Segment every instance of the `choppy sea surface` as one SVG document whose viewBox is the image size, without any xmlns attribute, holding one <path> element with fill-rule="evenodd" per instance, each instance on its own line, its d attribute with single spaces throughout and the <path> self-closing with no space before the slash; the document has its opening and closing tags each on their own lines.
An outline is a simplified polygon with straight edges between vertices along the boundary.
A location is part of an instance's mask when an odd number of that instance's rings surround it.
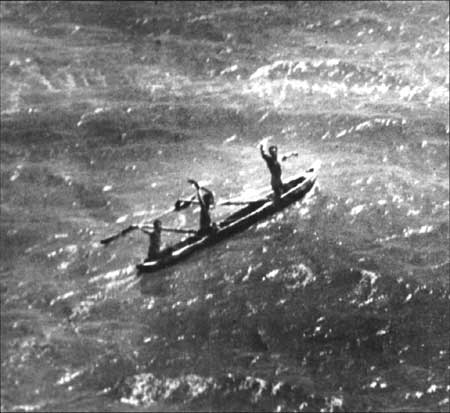
<svg viewBox="0 0 450 413">
<path fill-rule="evenodd" d="M 449 2 L 28 2 L 1 2 L 1 265 L 1 411 L 449 411 Z M 134 266 L 145 257 L 149 238 L 137 231 L 104 247 L 99 241 L 133 223 L 159 215 L 179 198 L 193 195 L 186 178 L 197 178 L 221 199 L 247 195 L 268 185 L 270 176 L 256 146 L 267 136 L 283 152 L 297 151 L 300 155 L 283 163 L 284 177 L 321 163 L 317 185 L 308 198 L 246 231 L 140 282 Z M 196 228 L 199 212 L 193 208 L 165 216 L 163 225 Z M 229 207 L 215 207 L 212 217 L 218 221 L 233 210 Z M 179 234 L 163 234 L 166 245 L 181 239 Z"/>
</svg>

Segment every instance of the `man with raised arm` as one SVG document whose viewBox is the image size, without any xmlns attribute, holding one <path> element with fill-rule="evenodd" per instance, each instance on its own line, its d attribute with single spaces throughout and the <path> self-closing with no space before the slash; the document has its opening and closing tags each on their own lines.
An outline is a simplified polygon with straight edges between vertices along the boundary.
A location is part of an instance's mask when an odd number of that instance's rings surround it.
<svg viewBox="0 0 450 413">
<path fill-rule="evenodd" d="M 279 201 L 283 192 L 283 184 L 281 178 L 282 171 L 281 166 L 278 160 L 278 148 L 274 145 L 270 146 L 268 150 L 269 154 L 266 154 L 264 150 L 263 144 L 261 142 L 260 147 L 260 152 L 262 157 L 265 161 L 268 167 L 271 174 L 271 184 L 274 194 L 275 200 Z M 295 152 L 283 156 L 281 160 L 284 161 L 290 157 L 299 155 Z"/>
<path fill-rule="evenodd" d="M 277 146 L 273 145 L 269 147 L 268 154 L 265 153 L 263 146 L 263 144 L 260 144 L 260 152 L 262 157 L 265 161 L 271 174 L 271 184 L 274 194 L 276 200 L 280 199 L 283 189 L 283 185 L 281 179 L 282 169 L 281 171 L 281 166 L 277 158 Z"/>
<path fill-rule="evenodd" d="M 190 179 L 187 181 L 192 184 L 195 188 L 197 193 L 197 198 L 200 205 L 200 227 L 197 235 L 205 235 L 209 234 L 215 230 L 216 226 L 212 221 L 209 212 L 210 207 L 214 204 L 214 196 L 212 192 L 208 189 L 204 187 L 200 187 L 197 181 Z"/>
</svg>

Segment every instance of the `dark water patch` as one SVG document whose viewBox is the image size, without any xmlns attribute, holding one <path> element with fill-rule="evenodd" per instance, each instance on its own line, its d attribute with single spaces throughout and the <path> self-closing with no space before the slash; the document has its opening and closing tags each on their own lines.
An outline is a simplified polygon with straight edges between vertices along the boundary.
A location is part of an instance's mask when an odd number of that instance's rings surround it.
<svg viewBox="0 0 450 413">
<path fill-rule="evenodd" d="M 4 134 L 5 138 L 5 142 L 18 145 L 23 144 L 29 145 L 27 149 L 30 154 L 45 150 L 50 151 L 54 155 L 67 149 L 67 146 L 63 148 L 57 146 L 50 149 L 49 147 L 51 143 L 55 143 L 55 145 L 67 143 L 72 139 L 70 138 L 77 139 L 70 132 L 62 130 L 56 130 L 52 128 L 48 128 L 44 125 L 41 127 L 36 127 L 30 124 L 28 128 L 21 130 L 7 127 Z"/>
<path fill-rule="evenodd" d="M 221 42 L 225 40 L 225 35 L 219 30 L 210 22 L 206 21 L 196 21 L 188 23 L 187 28 L 188 37 L 199 38 L 208 40 L 214 42 Z"/>
<path fill-rule="evenodd" d="M 426 181 L 432 175 L 440 174 L 445 175 L 447 167 L 447 160 L 442 149 L 447 147 L 445 126 L 442 122 L 430 121 L 426 118 L 422 119 L 414 119 L 401 117 L 357 116 L 346 114 L 337 114 L 333 116 L 319 117 L 315 119 L 309 119 L 307 125 L 308 134 L 303 134 L 304 122 L 297 123 L 290 127 L 283 129 L 282 133 L 286 136 L 298 137 L 303 136 L 309 140 L 321 141 L 322 152 L 329 150 L 335 152 L 346 148 L 357 156 L 367 156 L 370 152 L 371 160 L 376 153 L 378 157 L 377 163 L 386 164 L 386 173 L 381 169 L 375 173 L 373 178 L 386 176 L 389 172 L 395 173 L 388 165 L 396 164 L 409 171 L 413 165 L 415 171 L 421 172 L 414 178 Z M 429 167 L 439 163 L 443 168 Z M 408 172 L 399 179 L 408 179 Z M 364 148 L 359 144 L 364 142 Z M 405 158 L 405 153 L 409 154 Z"/>
<path fill-rule="evenodd" d="M 397 24 L 393 27 L 383 18 L 369 12 L 366 16 L 348 16 L 349 13 L 344 13 L 340 10 L 333 18 L 328 15 L 321 18 L 318 16 L 314 16 L 311 21 L 305 20 L 304 24 L 304 31 L 311 32 L 317 34 L 325 34 L 333 37 L 333 41 L 341 36 L 346 37 L 351 32 L 350 40 L 346 40 L 353 44 L 363 42 L 369 42 L 374 39 L 382 39 L 386 41 L 395 39 L 399 32 Z"/>
<path fill-rule="evenodd" d="M 205 106 L 182 104 L 153 104 L 148 108 L 143 109 L 139 106 L 133 106 L 114 109 L 98 108 L 82 115 L 77 123 L 77 133 L 80 133 L 88 139 L 89 145 L 101 146 L 102 142 L 97 138 L 106 138 L 110 145 L 125 144 L 143 139 L 156 140 L 161 143 L 165 142 L 169 144 L 180 140 L 185 141 L 191 137 L 187 133 L 192 134 L 196 131 L 208 128 L 219 128 L 225 125 L 233 131 L 244 132 L 253 122 L 253 115 L 247 114 L 243 111 L 229 107 Z"/>
<path fill-rule="evenodd" d="M 168 131 L 173 130 L 174 132 L 203 130 L 206 128 L 220 128 L 225 125 L 232 130 L 236 130 L 241 131 L 253 124 L 255 115 L 250 112 L 226 106 L 220 106 L 216 104 L 209 105 L 201 104 L 175 103 L 165 104 L 157 103 L 152 105 L 148 108 L 132 107 L 126 110 L 128 114 L 127 119 L 128 119 L 127 128 L 132 129 L 141 129 L 145 131 L 148 127 L 148 123 L 153 123 L 155 127 L 163 127 Z"/>
<path fill-rule="evenodd" d="M 152 127 L 143 128 L 141 127 L 135 128 L 125 128 L 126 132 L 122 133 L 117 141 L 119 143 L 124 143 L 127 145 L 143 141 L 153 145 L 169 145 L 182 142 L 187 143 L 192 137 L 181 129 L 160 127 L 156 125 Z M 114 144 L 114 141 L 110 142 Z"/>
<path fill-rule="evenodd" d="M 92 210 L 98 208 L 104 208 L 108 206 L 108 197 L 102 190 L 102 188 L 95 185 L 77 182 L 69 175 L 62 175 L 58 173 L 54 173 L 52 168 L 45 166 L 31 164 L 20 168 L 16 180 L 4 188 L 11 188 L 3 197 L 5 202 L 16 204 L 26 204 L 31 203 L 37 207 L 40 205 L 42 208 L 51 207 L 71 207 L 73 202 L 78 202 L 81 207 Z M 17 191 L 18 187 L 28 187 L 28 191 Z"/>
<path fill-rule="evenodd" d="M 90 185 L 80 184 L 73 184 L 76 199 L 79 206 L 86 209 L 93 217 L 101 219 L 111 219 L 112 216 L 110 207 L 111 203 L 108 195 L 105 195 L 103 190 L 99 187 Z"/>
<path fill-rule="evenodd" d="M 432 7 L 424 9 L 421 4 L 403 4 L 391 2 L 389 3 L 373 3 L 362 13 L 352 8 L 350 3 L 346 6 L 331 3 L 325 7 L 319 4 L 305 3 L 304 12 L 308 13 L 307 18 L 308 24 L 305 29 L 318 33 L 323 32 L 329 34 L 340 35 L 352 33 L 351 40 L 358 41 L 365 40 L 365 35 L 377 36 L 391 41 L 401 36 L 404 40 L 417 38 L 422 32 L 416 28 L 428 25 L 430 20 L 435 21 L 437 16 L 448 13 L 448 8 L 442 4 L 435 3 Z M 411 19 L 405 19 L 405 10 L 415 16 Z"/>
<path fill-rule="evenodd" d="M 95 3 L 90 3 L 87 10 L 85 6 L 81 7 L 78 3 L 72 3 L 68 5 L 64 5 L 60 2 L 54 2 L 50 3 L 38 1 L 37 2 L 27 3 L 5 4 L 2 8 L 2 15 L 4 19 L 38 27 L 51 25 L 56 19 L 67 22 L 91 24 L 99 24 L 114 27 L 119 27 L 126 26 L 127 21 L 138 16 L 139 11 L 132 4 L 110 3 L 102 5 Z"/>
<path fill-rule="evenodd" d="M 19 294 L 21 301 L 27 303 L 28 308 L 33 310 L 36 314 L 50 310 L 56 318 L 66 319 L 71 314 L 71 306 L 69 297 L 73 295 L 69 294 L 64 298 L 61 297 L 57 286 L 48 280 L 42 279 L 40 274 L 36 273 L 35 276 L 36 279 L 40 278 L 40 281 L 31 281 L 27 280 L 21 283 L 21 286 L 31 287 L 30 290 L 24 291 L 20 291 L 20 288 L 15 290 L 19 292 Z M 48 273 L 44 275 L 50 278 L 50 274 Z M 36 263 L 36 269 L 40 266 Z"/>
<path fill-rule="evenodd" d="M 273 27 L 289 25 L 296 22 L 295 17 L 286 12 L 286 7 L 279 7 L 269 4 L 256 4 L 250 8 L 239 5 L 225 3 L 221 6 L 212 8 L 210 4 L 204 3 L 200 5 L 194 3 L 189 9 L 189 13 L 181 13 L 170 17 L 164 12 L 163 8 L 144 15 L 131 24 L 130 28 L 136 33 L 141 35 L 150 33 L 154 35 L 167 34 L 173 34 L 193 39 L 200 39 L 215 42 L 231 41 L 233 45 L 252 42 L 252 37 L 249 33 L 249 27 L 255 33 L 268 30 Z M 177 11 L 182 11 L 180 6 Z M 250 19 L 252 25 L 248 25 Z"/>
<path fill-rule="evenodd" d="M 433 117 L 427 117 L 423 116 L 419 119 L 409 119 L 407 127 L 409 136 L 420 137 L 425 138 L 430 137 L 434 137 L 445 142 L 448 138 L 449 134 L 448 127 L 448 123 L 444 123 L 444 121 L 437 119 Z"/>
<path fill-rule="evenodd" d="M 125 354 L 121 357 L 117 357 L 117 352 L 110 348 L 110 351 L 106 351 L 104 355 L 98 359 L 84 378 L 82 386 L 88 388 L 93 386 L 97 390 L 105 390 L 114 391 L 125 381 L 127 377 L 131 376 L 136 373 L 136 365 L 132 355 L 128 356 Z"/>
<path fill-rule="evenodd" d="M 15 145 L 11 145 L 3 141 L 0 150 L 0 160 L 3 166 L 9 165 L 13 163 L 18 163 L 29 155 L 29 151 L 24 147 L 20 147 Z M 5 182 L 7 178 L 6 173 L 7 175 L 6 168 L 2 168 L 2 182 Z"/>
<path fill-rule="evenodd" d="M 69 138 L 72 136 L 68 131 L 73 130 L 79 118 L 78 114 L 71 111 L 52 110 L 50 111 L 46 110 L 38 113 L 24 111 L 10 115 L 2 115 L 2 140 L 8 143 L 15 144 L 40 143 L 44 144 Z"/>
<path fill-rule="evenodd" d="M 153 14 L 145 14 L 141 17 L 139 17 L 126 28 L 134 35 L 154 35 L 152 36 L 169 35 L 182 36 L 183 39 L 199 39 L 211 42 L 224 42 L 225 36 L 217 26 L 205 19 L 191 20 L 184 16 L 180 16 L 175 18 L 167 16 L 156 16 Z"/>
<path fill-rule="evenodd" d="M 376 409 L 383 405 L 384 392 L 377 393 L 377 388 L 384 389 L 386 379 L 389 393 L 406 367 L 401 363 L 418 363 L 427 371 L 429 367 L 429 355 L 444 350 L 438 336 L 446 320 L 438 316 L 449 303 L 444 287 L 425 291 L 418 283 L 401 281 L 362 270 L 343 268 L 339 271 L 315 275 L 302 269 L 295 284 L 287 283 L 289 270 L 282 270 L 263 277 L 251 278 L 241 283 L 239 288 L 214 288 L 214 298 L 206 303 L 201 299 L 177 304 L 175 313 L 165 306 L 172 302 L 168 296 L 150 312 L 156 317 L 148 327 L 148 347 L 143 354 L 154 354 L 149 368 L 153 371 L 173 371 L 174 376 L 156 378 L 152 373 L 128 380 L 123 390 L 126 398 L 136 397 L 143 405 L 162 398 L 163 390 L 144 396 L 151 389 L 168 386 L 172 379 L 174 388 L 181 386 L 183 401 L 196 402 L 195 406 L 211 403 L 211 395 L 215 391 L 209 385 L 204 385 L 205 399 L 194 400 L 177 371 L 184 366 L 192 366 L 189 371 L 205 378 L 210 377 L 218 391 L 212 400 L 225 400 L 228 406 L 239 405 L 253 406 L 257 410 L 273 409 L 272 401 L 287 406 L 312 401 L 308 399 L 322 393 L 321 406 L 326 404 L 325 397 L 338 396 L 343 391 L 344 405 L 348 408 L 365 405 Z M 168 366 L 156 355 L 171 347 L 173 363 Z M 138 380 L 159 380 L 157 386 L 134 386 Z M 430 307 L 435 299 L 440 303 L 431 312 L 423 313 L 421 309 Z M 399 361 L 398 354 L 407 345 L 407 353 Z M 209 356 L 216 353 L 214 369 L 209 362 Z M 360 388 L 367 388 L 367 396 L 355 391 Z M 428 385 L 425 377 L 420 382 L 421 389 Z M 208 319 L 204 318 L 205 311 L 209 306 Z M 372 388 L 371 372 L 376 383 Z M 376 376 L 383 378 L 377 385 Z M 203 365 L 206 371 L 199 370 Z"/>
<path fill-rule="evenodd" d="M 180 16 L 175 18 L 167 16 L 157 16 L 149 14 L 144 14 L 129 24 L 128 29 L 133 35 L 147 35 L 151 34 L 155 36 L 158 36 L 162 34 L 169 34 L 180 35 L 185 31 L 186 18 Z"/>
<path fill-rule="evenodd" d="M 35 33 L 38 35 L 50 38 L 54 37 L 55 38 L 59 38 L 67 36 L 73 33 L 74 29 L 73 26 L 66 24 L 55 24 L 45 27 L 39 27 L 41 28 L 35 30 Z"/>
<path fill-rule="evenodd" d="M 18 252 L 24 253 L 26 249 L 37 244 L 42 240 L 42 236 L 34 230 L 30 230 L 30 226 L 22 226 L 22 228 L 12 230 L 10 229 L 3 232 L 2 228 L 2 234 L 0 238 L 0 247 L 2 251 L 2 268 L 9 267 L 15 261 L 15 257 Z M 5 225 L 6 223 L 5 214 L 2 211 L 2 220 Z"/>
<path fill-rule="evenodd" d="M 41 327 L 37 321 L 39 316 L 25 310 L 19 310 L 15 311 L 9 310 L 11 311 L 2 311 L 2 315 L 1 319 L 2 323 L 2 331 L 8 334 L 8 336 L 11 340 L 22 337 L 29 336 L 42 335 L 42 331 Z"/>
<path fill-rule="evenodd" d="M 64 176 L 54 173 L 50 167 L 43 166 L 34 164 L 30 164 L 19 168 L 19 175 L 14 181 L 20 177 L 20 180 L 32 185 L 34 184 L 38 185 L 42 185 L 46 187 L 54 187 L 62 186 L 67 184 L 67 180 Z M 14 176 L 12 174 L 11 178 Z"/>
<path fill-rule="evenodd" d="M 145 4 L 137 2 L 98 4 L 94 2 L 82 7 L 77 3 L 73 3 L 68 6 L 55 2 L 50 4 L 45 2 L 37 2 L 33 5 L 29 4 L 5 5 L 2 9 L 2 16 L 7 21 L 35 27 L 39 30 L 39 34 L 49 37 L 57 37 L 66 36 L 73 33 L 73 28 L 69 25 L 90 25 L 107 27 L 121 31 L 125 34 L 134 36 L 157 35 L 169 33 L 195 38 L 199 37 L 203 39 L 214 41 L 223 41 L 223 35 L 210 23 L 206 21 L 189 21 L 186 17 L 186 9 L 191 12 L 201 7 L 195 3 L 188 7 L 178 4 L 169 11 L 159 4 L 149 2 Z M 54 24 L 55 19 L 67 24 L 59 25 Z M 206 4 L 204 8 L 210 8 L 211 5 Z"/>
<path fill-rule="evenodd" d="M 76 126 L 85 137 L 89 139 L 91 145 L 103 146 L 101 142 L 97 142 L 98 138 L 107 138 L 110 142 L 112 144 L 123 141 L 122 134 L 126 130 L 128 126 L 132 127 L 133 125 L 132 121 L 125 110 L 118 108 L 98 107 L 93 110 L 90 110 L 81 115 L 76 125 Z"/>
</svg>

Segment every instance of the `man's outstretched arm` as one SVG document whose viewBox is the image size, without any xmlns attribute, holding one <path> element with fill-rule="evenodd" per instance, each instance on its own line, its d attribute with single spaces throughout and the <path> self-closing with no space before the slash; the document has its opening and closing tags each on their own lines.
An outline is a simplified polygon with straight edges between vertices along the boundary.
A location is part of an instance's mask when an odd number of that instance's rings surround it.
<svg viewBox="0 0 450 413">
<path fill-rule="evenodd" d="M 139 229 L 144 233 L 148 235 L 152 235 L 153 233 L 153 231 L 150 231 L 146 229 L 140 225 L 139 224 Z"/>
<path fill-rule="evenodd" d="M 263 144 L 259 144 L 261 145 L 259 146 L 261 155 L 264 160 L 268 160 L 270 158 L 264 151 Z"/>
<path fill-rule="evenodd" d="M 188 183 L 192 184 L 195 187 L 197 195 L 197 198 L 201 206 L 203 207 L 205 206 L 203 198 L 200 194 L 200 187 L 198 183 L 198 182 L 193 179 L 188 179 Z"/>
</svg>

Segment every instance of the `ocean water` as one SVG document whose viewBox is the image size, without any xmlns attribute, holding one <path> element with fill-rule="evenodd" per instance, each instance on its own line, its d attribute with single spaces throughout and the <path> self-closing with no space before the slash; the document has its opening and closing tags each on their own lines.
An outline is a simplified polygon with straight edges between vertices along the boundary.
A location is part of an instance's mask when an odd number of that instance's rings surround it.
<svg viewBox="0 0 450 413">
<path fill-rule="evenodd" d="M 449 3 L 441 2 L 34 2 L 1 2 L 1 267 L 1 411 L 449 411 Z M 160 215 L 179 198 L 193 195 L 187 178 L 194 178 L 215 191 L 217 199 L 248 195 L 267 186 L 270 178 L 257 144 L 266 137 L 283 152 L 297 151 L 300 155 L 283 163 L 283 177 L 320 164 L 317 186 L 304 201 L 154 277 L 136 278 L 135 266 L 146 254 L 149 239 L 136 231 L 104 247 L 98 241 L 133 223 Z M 199 211 L 193 208 L 164 217 L 164 225 L 196 229 Z M 212 217 L 218 221 L 234 209 L 216 206 Z M 181 238 L 175 234 L 164 234 L 166 245 Z"/>
</svg>

